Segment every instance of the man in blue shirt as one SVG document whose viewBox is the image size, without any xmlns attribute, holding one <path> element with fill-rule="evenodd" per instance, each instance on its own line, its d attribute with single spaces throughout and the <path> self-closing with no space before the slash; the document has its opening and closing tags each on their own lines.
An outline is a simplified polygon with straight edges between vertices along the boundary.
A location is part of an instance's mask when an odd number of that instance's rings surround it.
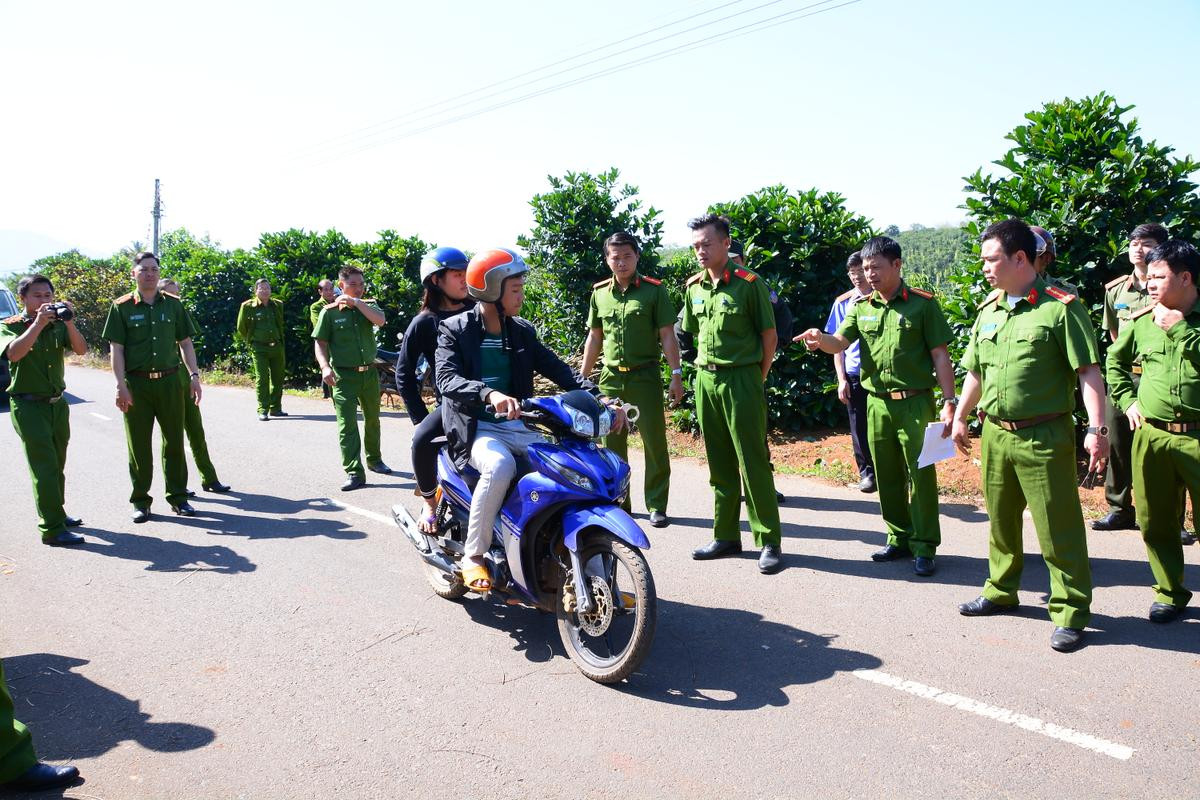
<svg viewBox="0 0 1200 800">
<path fill-rule="evenodd" d="M 845 350 L 834 355 L 834 363 L 838 379 L 838 396 L 840 401 L 847 406 L 854 454 L 860 477 L 858 488 L 862 493 L 876 492 L 876 480 L 867 438 L 867 393 L 860 383 L 860 370 L 861 364 L 859 342 L 855 341 Z M 861 297 L 868 295 L 872 290 L 866 278 L 860 253 L 855 251 L 847 260 L 847 273 L 854 287 L 836 298 L 824 329 L 827 334 L 834 334 L 843 322 L 850 306 Z"/>
</svg>

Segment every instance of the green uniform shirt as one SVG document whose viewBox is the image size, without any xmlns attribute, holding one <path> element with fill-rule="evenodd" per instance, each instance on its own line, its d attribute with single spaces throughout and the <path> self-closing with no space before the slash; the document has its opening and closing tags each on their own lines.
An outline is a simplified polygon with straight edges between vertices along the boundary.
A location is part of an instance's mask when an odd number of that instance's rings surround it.
<svg viewBox="0 0 1200 800">
<path fill-rule="evenodd" d="M 264 304 L 256 297 L 243 302 L 240 306 L 236 325 L 238 333 L 248 344 L 260 346 L 277 345 L 282 343 L 284 338 L 284 316 L 282 302 L 272 297 Z"/>
<path fill-rule="evenodd" d="M 1147 282 L 1138 289 L 1134 275 L 1130 274 L 1109 282 L 1106 286 L 1103 308 L 1103 325 L 1106 332 L 1121 332 L 1131 319 L 1132 315 L 1153 303 L 1148 293 Z"/>
<path fill-rule="evenodd" d="M 327 304 L 323 299 L 320 298 L 309 306 L 310 324 L 315 328 L 320 314 Z"/>
<path fill-rule="evenodd" d="M 861 385 L 869 392 L 880 394 L 896 391 L 931 389 L 936 383 L 931 350 L 952 341 L 952 332 L 937 301 L 929 293 L 907 287 L 902 281 L 900 288 L 890 301 L 885 301 L 878 291 L 861 298 L 851 306 L 837 333 L 852 343 L 861 340 Z"/>
<path fill-rule="evenodd" d="M 136 291 L 118 298 L 111 306 L 102 333 L 102 338 L 112 343 L 123 345 L 126 371 L 159 371 L 181 366 L 178 343 L 193 336 L 197 331 L 189 314 L 178 297 L 164 292 L 159 292 L 153 305 L 145 303 Z"/>
<path fill-rule="evenodd" d="M 738 267 L 729 262 L 720 280 L 714 283 L 706 269 L 688 279 L 685 291 L 682 325 L 684 330 L 695 335 L 698 351 L 696 365 L 740 366 L 761 363 L 763 355 L 761 334 L 776 327 L 767 287 L 753 271 Z"/>
<path fill-rule="evenodd" d="M 341 308 L 326 308 L 321 312 L 312 335 L 313 339 L 328 342 L 331 365 L 336 368 L 365 366 L 374 363 L 377 348 L 375 334 L 375 326 L 354 307 Z M 365 304 L 379 312 L 373 300 L 364 299 Z"/>
<path fill-rule="evenodd" d="M 11 382 L 7 391 L 12 394 L 59 395 L 65 390 L 64 363 L 64 350 L 70 347 L 68 335 L 65 324 L 56 321 L 42 329 L 29 352 L 21 359 L 10 363 Z M 10 344 L 26 332 L 33 323 L 33 318 L 22 314 L 4 320 L 0 325 L 0 355 L 5 355 Z"/>
<path fill-rule="evenodd" d="M 1136 401 L 1143 416 L 1160 421 L 1200 421 L 1200 308 L 1194 307 L 1185 318 L 1165 331 L 1154 322 L 1153 313 L 1148 309 L 1138 314 L 1124 326 L 1116 341 L 1108 350 L 1106 374 L 1111 396 L 1115 405 L 1124 413 Z M 1132 367 L 1140 361 L 1142 372 L 1138 386 L 1134 387 Z"/>
<path fill-rule="evenodd" d="M 595 284 L 589 305 L 588 328 L 600 328 L 603 332 L 603 362 L 610 367 L 634 367 L 657 363 L 660 351 L 660 328 L 673 326 L 676 313 L 666 290 L 658 280 L 635 274 L 628 288 L 622 291 L 613 277 Z"/>
<path fill-rule="evenodd" d="M 1047 285 L 1039 278 L 1027 294 L 1010 307 L 1006 295 L 1000 291 L 994 292 L 981 306 L 962 361 L 962 367 L 979 376 L 982 386 L 980 408 L 990 416 L 1008 420 L 1021 420 L 1043 415 L 1073 412 L 1075 402 L 1076 370 L 1100 361 L 1093 328 L 1083 304 L 1073 296 Z"/>
</svg>

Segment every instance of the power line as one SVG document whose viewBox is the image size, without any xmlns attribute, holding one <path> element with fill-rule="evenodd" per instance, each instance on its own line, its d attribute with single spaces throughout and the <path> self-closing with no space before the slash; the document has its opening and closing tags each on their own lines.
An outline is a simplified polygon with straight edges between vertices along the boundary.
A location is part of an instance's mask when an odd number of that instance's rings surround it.
<svg viewBox="0 0 1200 800">
<path fill-rule="evenodd" d="M 488 106 L 445 119 L 340 153 L 334 153 L 316 163 L 326 163 L 481 115 L 584 83 L 687 52 L 712 43 L 727 41 L 761 31 L 770 24 L 782 25 L 858 3 L 863 0 L 847 0 L 836 5 L 810 10 L 833 0 L 819 2 L 673 47 L 535 91 Z"/>
<path fill-rule="evenodd" d="M 419 115 L 414 112 L 397 118 L 398 122 L 383 124 L 380 130 L 363 134 L 348 134 L 341 138 L 352 140 L 327 149 L 333 151 L 356 144 L 355 140 L 366 141 L 425 120 L 436 118 L 483 101 L 524 89 L 528 87 L 607 60 L 658 44 L 664 41 L 753 13 L 786 0 L 768 0 L 750 8 L 740 11 L 636 45 L 533 79 L 517 86 L 498 91 L 430 113 Z M 801 12 L 834 2 L 834 0 L 818 0 L 818 1 L 753 24 L 772 21 L 784 16 Z M 718 37 L 743 28 L 733 28 L 712 36 Z M 323 154 L 318 151 L 308 153 L 309 158 L 320 158 Z"/>
</svg>

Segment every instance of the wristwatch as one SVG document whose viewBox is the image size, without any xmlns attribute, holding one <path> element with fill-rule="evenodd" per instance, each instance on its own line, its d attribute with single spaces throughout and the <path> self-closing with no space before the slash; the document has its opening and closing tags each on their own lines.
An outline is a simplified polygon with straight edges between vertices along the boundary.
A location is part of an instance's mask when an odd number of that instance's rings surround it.
<svg viewBox="0 0 1200 800">
<path fill-rule="evenodd" d="M 197 372 L 193 372 L 189 374 L 192 379 L 199 379 L 201 375 Z"/>
<path fill-rule="evenodd" d="M 1086 433 L 1091 434 L 1095 434 L 1103 437 L 1107 437 L 1109 433 L 1109 429 L 1107 425 L 1102 425 L 1100 426 L 1088 426 L 1086 429 Z"/>
<path fill-rule="evenodd" d="M 674 376 L 675 375 L 681 375 L 683 370 L 679 367 L 672 369 L 671 370 L 670 374 Z"/>
<path fill-rule="evenodd" d="M 944 403 L 956 406 L 958 405 L 958 397 L 954 396 L 944 398 Z"/>
</svg>

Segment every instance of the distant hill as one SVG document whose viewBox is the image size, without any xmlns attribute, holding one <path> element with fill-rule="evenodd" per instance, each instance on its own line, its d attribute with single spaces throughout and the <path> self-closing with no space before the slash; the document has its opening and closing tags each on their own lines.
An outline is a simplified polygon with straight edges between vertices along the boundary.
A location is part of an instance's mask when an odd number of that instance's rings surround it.
<svg viewBox="0 0 1200 800">
<path fill-rule="evenodd" d="M 901 245 L 906 270 L 926 277 L 932 285 L 936 286 L 944 281 L 950 270 L 957 255 L 970 244 L 966 235 L 959 227 L 946 227 L 928 228 L 915 224 L 911 229 L 892 235 Z"/>
</svg>

